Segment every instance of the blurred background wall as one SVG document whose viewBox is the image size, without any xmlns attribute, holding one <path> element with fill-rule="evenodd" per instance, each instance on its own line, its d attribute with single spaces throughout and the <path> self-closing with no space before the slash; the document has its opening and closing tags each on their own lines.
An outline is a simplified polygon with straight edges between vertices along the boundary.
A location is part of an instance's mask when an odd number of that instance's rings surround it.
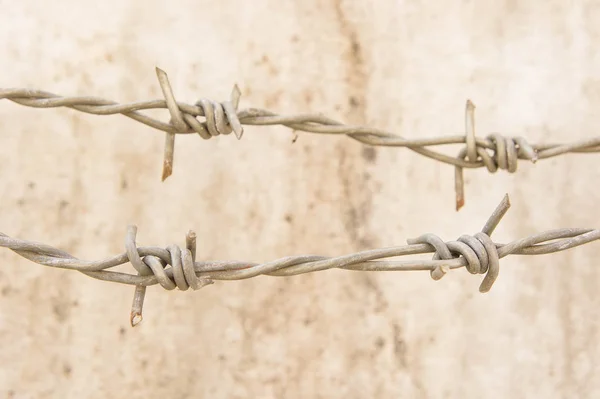
<svg viewBox="0 0 600 399">
<path fill-rule="evenodd" d="M 488 295 L 477 292 L 481 278 L 460 270 L 435 283 L 427 273 L 361 273 L 335 270 L 288 278 L 260 277 L 238 282 L 218 282 L 198 292 L 165 291 L 156 285 L 148 289 L 144 322 L 133 330 L 127 322 L 134 288 L 95 280 L 81 274 L 34 265 L 8 250 L 0 251 L 0 394 L 10 398 L 199 398 L 326 398 L 405 397 L 416 398 L 597 397 L 600 393 L 599 268 L 600 245 L 592 244 L 555 255 L 503 258 L 499 279 Z M 600 1 L 464 1 L 451 3 L 388 0 L 118 1 L 0 1 L 0 87 L 36 88 L 59 94 L 99 96 L 122 103 L 162 98 L 155 74 L 155 65 L 168 72 L 177 100 L 194 103 L 199 98 L 226 100 L 235 82 L 242 90 L 241 108 L 258 107 L 285 114 L 319 112 L 348 123 L 371 125 L 411 138 L 464 134 L 464 102 L 469 98 L 477 105 L 476 126 L 479 137 L 492 132 L 526 136 L 530 142 L 567 142 L 597 136 L 600 95 Z M 66 109 L 38 110 L 0 101 L 0 231 L 14 237 L 44 242 L 86 259 L 100 259 L 124 252 L 126 224 L 138 225 L 138 246 L 184 245 L 188 229 L 197 231 L 199 259 L 265 261 L 296 254 L 341 255 L 365 249 L 405 244 L 406 239 L 431 231 L 447 240 L 477 232 L 506 192 L 513 206 L 494 234 L 497 241 L 506 242 L 545 230 L 566 227 L 600 227 L 598 155 L 567 155 L 533 164 L 521 162 L 515 175 L 467 169 L 466 206 L 458 214 L 454 209 L 454 169 L 402 148 L 369 148 L 347 137 L 301 134 L 294 144 L 292 131 L 283 127 L 247 127 L 241 142 L 230 136 L 205 141 L 194 135 L 177 136 L 174 175 L 160 183 L 164 134 L 122 116 L 93 116 Z M 167 111 L 156 114 L 168 122 Z"/>
</svg>

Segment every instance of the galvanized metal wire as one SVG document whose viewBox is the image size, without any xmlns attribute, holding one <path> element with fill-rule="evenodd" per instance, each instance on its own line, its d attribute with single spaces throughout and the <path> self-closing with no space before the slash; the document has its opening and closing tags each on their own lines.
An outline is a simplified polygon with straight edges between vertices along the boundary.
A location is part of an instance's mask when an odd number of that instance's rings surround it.
<svg viewBox="0 0 600 399">
<path fill-rule="evenodd" d="M 156 74 L 165 99 L 122 104 L 96 97 L 65 97 L 39 90 L 19 89 L 0 89 L 0 97 L 28 107 L 45 108 L 66 107 L 90 114 L 99 115 L 121 114 L 153 128 L 166 132 L 166 137 L 162 177 L 163 181 L 172 174 L 175 138 L 177 134 L 197 134 L 204 139 L 234 133 L 239 140 L 243 134 L 243 125 L 282 125 L 297 131 L 324 134 L 343 134 L 364 144 L 375 146 L 404 147 L 431 159 L 455 166 L 456 210 L 464 206 L 464 188 L 463 169 L 485 167 L 491 174 L 500 169 L 513 173 L 517 170 L 518 160 L 535 161 L 569 153 L 600 153 L 600 137 L 593 138 L 568 144 L 530 144 L 524 137 L 508 137 L 498 134 L 491 134 L 482 139 L 475 136 L 474 105 L 471 101 L 467 101 L 465 116 L 466 130 L 465 135 L 459 135 L 414 139 L 407 139 L 384 130 L 363 126 L 350 126 L 319 114 L 281 115 L 264 109 L 252 108 L 238 110 L 241 93 L 236 84 L 228 101 L 218 102 L 202 98 L 192 105 L 176 101 L 166 73 L 156 67 Z M 171 120 L 166 123 L 145 115 L 139 111 L 162 108 L 170 110 Z M 428 147 L 465 143 L 457 156 L 450 156 L 433 150 Z M 203 117 L 205 121 L 200 121 L 197 117 Z"/>
<path fill-rule="evenodd" d="M 95 279 L 136 286 L 130 319 L 131 325 L 135 327 L 142 319 L 142 309 L 147 287 L 157 284 L 167 290 L 197 290 L 218 280 L 242 280 L 262 275 L 273 276 L 291 276 L 336 268 L 357 271 L 410 271 L 429 270 L 432 278 L 438 281 L 451 270 L 465 267 L 470 274 L 485 274 L 479 289 L 482 293 L 490 290 L 499 275 L 499 260 L 509 255 L 537 255 L 554 253 L 595 241 L 600 239 L 600 229 L 582 228 L 565 228 L 547 231 L 504 244 L 493 242 L 490 236 L 511 205 L 507 194 L 489 218 L 481 231 L 473 235 L 462 235 L 456 240 L 445 242 L 435 234 L 425 234 L 407 241 L 407 245 L 369 250 L 336 257 L 312 255 L 291 256 L 264 263 L 236 261 L 201 261 L 196 259 L 196 235 L 190 231 L 186 237 L 186 247 L 182 249 L 176 245 L 170 245 L 165 248 L 155 247 L 138 247 L 136 243 L 137 227 L 128 225 L 124 244 L 126 252 L 102 260 L 92 261 L 83 260 L 49 245 L 10 237 L 0 232 L 0 245 L 35 263 L 56 268 L 75 270 Z M 434 252 L 432 260 L 391 260 L 387 258 Z M 134 274 L 111 271 L 110 269 L 129 262 L 138 273 Z"/>
</svg>

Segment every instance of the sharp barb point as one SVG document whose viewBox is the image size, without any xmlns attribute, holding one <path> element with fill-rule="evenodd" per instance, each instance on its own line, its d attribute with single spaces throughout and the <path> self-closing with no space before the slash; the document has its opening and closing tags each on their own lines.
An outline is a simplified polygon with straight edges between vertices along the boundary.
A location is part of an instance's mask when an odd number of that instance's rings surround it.
<svg viewBox="0 0 600 399">
<path fill-rule="evenodd" d="M 155 67 L 156 74 L 160 77 L 168 76 L 167 75 L 167 73 L 162 69 L 157 66 L 158 67 Z"/>
<path fill-rule="evenodd" d="M 143 319 L 143 318 L 142 314 L 138 313 L 133 313 L 130 318 L 130 321 L 131 327 L 135 327 L 141 323 Z"/>
<path fill-rule="evenodd" d="M 243 128 L 238 131 L 234 131 L 235 135 L 238 140 L 241 140 L 242 137 L 244 132 L 244 129 Z"/>
</svg>

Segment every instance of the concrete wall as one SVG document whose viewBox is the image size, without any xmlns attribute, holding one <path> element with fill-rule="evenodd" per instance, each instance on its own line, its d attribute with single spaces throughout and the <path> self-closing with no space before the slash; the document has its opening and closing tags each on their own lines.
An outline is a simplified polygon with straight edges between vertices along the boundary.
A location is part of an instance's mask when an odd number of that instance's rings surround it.
<svg viewBox="0 0 600 399">
<path fill-rule="evenodd" d="M 599 268 L 600 245 L 592 244 L 555 255 L 505 258 L 496 285 L 484 296 L 477 291 L 481 278 L 460 270 L 435 283 L 427 273 L 360 273 L 336 270 L 288 278 L 260 277 L 238 282 L 219 282 L 198 292 L 166 291 L 155 285 L 148 290 L 144 323 L 132 330 L 127 321 L 134 288 L 95 280 L 81 274 L 32 264 L 8 250 L 0 251 L 0 396 L 11 398 L 243 398 L 334 398 L 399 397 L 416 398 L 597 397 L 600 393 Z M 0 87 L 36 88 L 64 95 L 92 95 L 123 102 L 162 98 L 153 67 L 168 71 L 177 99 L 190 103 L 201 97 L 225 100 L 236 82 L 243 92 L 241 107 L 260 107 L 283 113 L 320 112 L 348 123 L 371 125 L 413 138 L 464 133 L 464 104 L 468 97 L 477 105 L 476 122 L 479 136 L 497 132 L 523 135 L 533 142 L 567 142 L 596 136 L 600 103 L 600 1 L 469 1 L 455 2 L 302 0 L 204 1 L 68 1 L 0 0 Z M 406 239 L 431 231 L 447 240 L 478 231 L 506 192 L 514 204 L 494 235 L 500 243 L 558 227 L 599 227 L 598 155 L 570 155 L 530 164 L 522 162 L 516 175 L 467 170 L 467 206 L 459 213 L 454 212 L 454 169 L 404 149 L 368 148 L 346 137 L 301 134 L 293 145 L 291 131 L 282 127 L 248 127 L 241 142 L 231 136 L 205 141 L 193 135 L 177 137 L 174 175 L 160 183 L 164 134 L 122 116 L 93 116 L 66 109 L 38 110 L 0 101 L 0 231 L 11 236 L 48 243 L 87 260 L 123 253 L 126 224 L 138 225 L 138 245 L 182 244 L 189 228 L 198 232 L 200 259 L 266 261 L 293 254 L 341 255 L 365 249 L 405 244 Z M 154 113 L 167 122 L 167 111 Z"/>
</svg>

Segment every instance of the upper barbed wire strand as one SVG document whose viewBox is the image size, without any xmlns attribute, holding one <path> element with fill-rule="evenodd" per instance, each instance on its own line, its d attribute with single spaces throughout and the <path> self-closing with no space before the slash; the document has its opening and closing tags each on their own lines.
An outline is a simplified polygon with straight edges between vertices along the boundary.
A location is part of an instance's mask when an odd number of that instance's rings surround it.
<svg viewBox="0 0 600 399">
<path fill-rule="evenodd" d="M 96 261 L 82 260 L 49 245 L 10 237 L 0 232 L 0 247 L 4 247 L 33 262 L 50 267 L 75 270 L 95 279 L 136 286 L 130 317 L 131 326 L 136 326 L 142 319 L 142 309 L 147 286 L 158 284 L 165 289 L 196 290 L 210 284 L 215 280 L 242 280 L 262 275 L 273 276 L 291 276 L 336 268 L 357 271 L 408 271 L 429 270 L 432 278 L 438 280 L 451 270 L 464 267 L 472 274 L 486 274 L 479 288 L 480 292 L 489 292 L 499 274 L 499 260 L 509 255 L 537 255 L 555 253 L 595 241 L 600 239 L 600 229 L 568 228 L 550 230 L 504 244 L 492 242 L 490 236 L 511 205 L 507 194 L 492 214 L 480 232 L 473 235 L 462 235 L 457 240 L 445 242 L 435 234 L 425 234 L 407 241 L 407 245 L 368 250 L 337 257 L 310 255 L 291 256 L 264 263 L 233 261 L 196 261 L 196 235 L 191 231 L 187 233 L 185 250 L 171 244 L 165 248 L 155 247 L 138 247 L 136 243 L 137 227 L 128 225 L 125 240 L 125 253 Z M 387 260 L 383 259 L 434 252 L 432 260 Z M 108 269 L 130 262 L 138 274 L 109 271 Z"/>
<path fill-rule="evenodd" d="M 464 206 L 464 188 L 463 169 L 486 167 L 491 174 L 501 168 L 511 173 L 517 172 L 517 160 L 528 160 L 532 162 L 568 153 L 600 153 L 600 137 L 583 140 L 568 144 L 529 144 L 523 137 L 505 137 L 499 134 L 492 134 L 483 139 L 475 136 L 474 104 L 467 99 L 465 114 L 465 135 L 457 135 L 417 139 L 408 139 L 384 130 L 363 126 L 348 125 L 319 114 L 281 115 L 264 109 L 252 108 L 238 110 L 241 93 L 237 85 L 234 85 L 229 101 L 220 102 L 202 99 L 192 105 L 176 101 L 166 73 L 156 67 L 157 77 L 165 99 L 122 104 L 96 97 L 64 97 L 40 90 L 20 89 L 0 89 L 0 99 L 6 99 L 21 105 L 37 108 L 50 108 L 65 107 L 89 114 L 100 115 L 122 114 L 148 126 L 166 132 L 162 181 L 172 174 L 175 135 L 196 133 L 205 139 L 233 132 L 239 140 L 244 133 L 242 125 L 264 126 L 271 125 L 281 125 L 297 131 L 320 134 L 343 134 L 366 145 L 396 147 L 405 147 L 419 154 L 437 161 L 455 166 L 456 210 Z M 455 158 L 427 147 L 465 143 L 464 147 Z M 168 124 L 139 112 L 152 109 L 168 109 L 172 116 Z M 197 117 L 204 117 L 206 121 L 200 122 Z"/>
</svg>

